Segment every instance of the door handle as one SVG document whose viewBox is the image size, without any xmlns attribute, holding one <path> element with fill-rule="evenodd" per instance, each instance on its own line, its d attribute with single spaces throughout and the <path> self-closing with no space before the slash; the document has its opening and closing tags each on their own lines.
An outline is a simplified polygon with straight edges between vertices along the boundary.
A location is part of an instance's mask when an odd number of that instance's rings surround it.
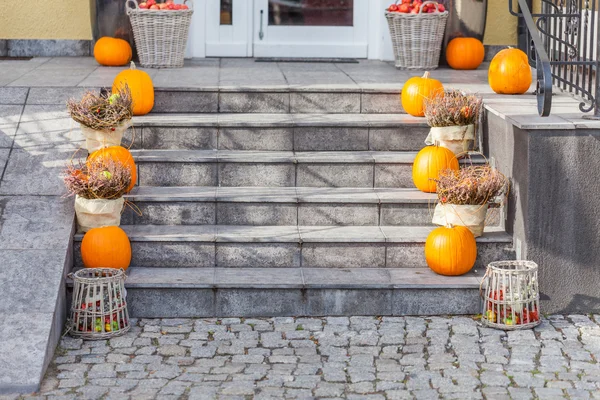
<svg viewBox="0 0 600 400">
<path fill-rule="evenodd" d="M 263 40 L 264 36 L 263 25 L 263 17 L 264 11 L 262 10 L 260 10 L 260 25 L 259 32 L 258 37 L 259 35 L 259 40 Z"/>
</svg>

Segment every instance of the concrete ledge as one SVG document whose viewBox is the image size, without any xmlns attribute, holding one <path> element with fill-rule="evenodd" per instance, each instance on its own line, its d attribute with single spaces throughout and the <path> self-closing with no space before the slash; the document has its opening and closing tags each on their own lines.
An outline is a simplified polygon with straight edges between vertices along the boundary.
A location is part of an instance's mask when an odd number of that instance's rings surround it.
<svg viewBox="0 0 600 400">
<path fill-rule="evenodd" d="M 63 39 L 59 40 L 43 39 L 6 39 L 0 42 L 0 55 L 3 55 L 1 42 L 4 42 L 4 55 L 11 57 L 44 57 L 67 56 L 88 56 L 92 55 L 92 40 L 69 40 Z"/>
</svg>

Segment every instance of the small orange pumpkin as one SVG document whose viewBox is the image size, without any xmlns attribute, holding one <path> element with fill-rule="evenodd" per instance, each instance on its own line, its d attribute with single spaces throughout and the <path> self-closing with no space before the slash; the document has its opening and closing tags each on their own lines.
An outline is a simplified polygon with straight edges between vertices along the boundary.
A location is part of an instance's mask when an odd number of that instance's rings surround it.
<svg viewBox="0 0 600 400">
<path fill-rule="evenodd" d="M 488 72 L 488 79 L 490 86 L 496 93 L 503 94 L 524 94 L 529 88 L 532 81 L 531 69 L 528 60 L 527 56 L 522 50 L 512 48 L 502 50 L 495 55 L 490 64 Z"/>
<path fill-rule="evenodd" d="M 439 171 L 446 169 L 459 170 L 459 165 L 458 160 L 452 151 L 446 148 L 437 146 L 426 146 L 417 154 L 413 163 L 412 175 L 415 186 L 421 191 L 431 193 L 436 192 L 436 183 L 434 179 L 438 178 Z"/>
<path fill-rule="evenodd" d="M 114 226 L 103 227 L 90 229 L 84 236 L 81 245 L 81 254 L 84 266 L 87 268 L 110 268 L 126 270 L 129 266 L 131 261 L 131 245 L 128 236 L 120 227 Z"/>
<path fill-rule="evenodd" d="M 96 151 L 92 153 L 89 157 L 89 161 L 92 161 L 101 158 L 109 157 L 115 161 L 121 162 L 124 165 L 129 167 L 131 176 L 131 182 L 127 190 L 127 192 L 131 191 L 135 185 L 137 180 L 137 172 L 135 162 L 133 157 L 131 153 L 125 148 L 121 146 L 110 146 L 112 147 L 103 148 Z"/>
<path fill-rule="evenodd" d="M 133 103 L 133 115 L 144 115 L 148 113 L 152 110 L 154 103 L 154 89 L 152 79 L 145 71 L 137 70 L 135 64 L 131 62 L 130 68 L 119 73 L 115 78 L 112 88 L 112 94 L 118 93 L 119 89 L 127 84 L 131 92 Z"/>
<path fill-rule="evenodd" d="M 461 70 L 470 70 L 478 68 L 484 59 L 485 52 L 483 43 L 481 41 L 474 38 L 468 38 L 458 37 L 449 42 L 446 49 L 446 59 L 451 68 Z"/>
<path fill-rule="evenodd" d="M 435 228 L 428 236 L 425 245 L 425 256 L 427 264 L 432 270 L 438 274 L 450 276 L 462 275 L 471 270 L 475 263 L 477 255 L 477 250 L 476 241 L 471 231 L 467 228 L 463 226 L 453 226 L 443 227 Z"/>
<path fill-rule="evenodd" d="M 422 77 L 413 77 L 408 80 L 402 88 L 401 97 L 401 102 L 402 106 L 407 113 L 413 116 L 424 117 L 424 108 L 423 103 L 424 99 L 431 98 L 435 96 L 443 96 L 444 90 L 442 83 L 435 79 L 430 78 L 430 73 L 426 71 Z"/>
<path fill-rule="evenodd" d="M 96 43 L 94 47 L 94 57 L 99 64 L 107 66 L 122 66 L 131 61 L 132 55 L 132 50 L 130 45 L 127 41 L 118 38 L 102 37 Z"/>
</svg>

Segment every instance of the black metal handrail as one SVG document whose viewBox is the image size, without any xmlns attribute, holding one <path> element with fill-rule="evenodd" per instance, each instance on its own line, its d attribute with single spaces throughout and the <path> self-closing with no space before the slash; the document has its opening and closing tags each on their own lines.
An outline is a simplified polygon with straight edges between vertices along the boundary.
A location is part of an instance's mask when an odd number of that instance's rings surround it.
<svg viewBox="0 0 600 400">
<path fill-rule="evenodd" d="M 526 0 L 518 0 L 519 12 L 513 10 L 512 2 L 509 0 L 509 9 L 512 14 L 522 18 L 527 27 L 527 36 L 529 45 L 526 49 L 531 64 L 536 66 L 538 72 L 538 107 L 541 115 L 549 115 L 541 111 L 550 110 L 550 101 L 546 98 L 552 94 L 539 88 L 549 83 L 562 90 L 571 94 L 580 100 L 579 109 L 585 113 L 594 112 L 584 118 L 600 119 L 600 38 L 598 26 L 597 0 L 542 0 L 541 13 L 532 13 Z"/>
</svg>

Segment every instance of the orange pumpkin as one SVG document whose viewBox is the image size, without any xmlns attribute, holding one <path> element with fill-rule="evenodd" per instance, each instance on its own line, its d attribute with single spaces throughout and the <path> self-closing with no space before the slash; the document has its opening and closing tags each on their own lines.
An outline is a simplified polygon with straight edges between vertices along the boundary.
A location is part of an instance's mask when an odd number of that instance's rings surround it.
<svg viewBox="0 0 600 400">
<path fill-rule="evenodd" d="M 128 236 L 120 227 L 114 226 L 103 227 L 90 229 L 84 236 L 81 245 L 81 254 L 84 266 L 87 268 L 102 268 L 127 269 L 131 261 L 131 245 Z"/>
<path fill-rule="evenodd" d="M 131 61 L 132 55 L 132 50 L 130 45 L 127 41 L 118 38 L 102 37 L 96 43 L 94 47 L 94 57 L 99 64 L 107 66 L 122 66 Z"/>
<path fill-rule="evenodd" d="M 152 110 L 154 103 L 154 89 L 152 80 L 146 72 L 139 70 L 137 70 L 135 65 L 132 61 L 130 68 L 119 73 L 115 78 L 112 88 L 112 93 L 115 94 L 126 84 L 129 88 L 131 92 L 133 103 L 133 115 L 144 115 L 148 113 Z"/>
<path fill-rule="evenodd" d="M 477 255 L 477 251 L 476 242 L 474 236 L 470 230 L 463 226 L 449 226 L 435 228 L 428 236 L 425 245 L 425 256 L 427 264 L 432 270 L 438 274 L 452 276 L 461 275 L 466 273 L 471 270 L 475 263 Z"/>
<path fill-rule="evenodd" d="M 496 93 L 503 94 L 524 94 L 529 88 L 532 81 L 531 69 L 528 60 L 527 55 L 521 50 L 512 48 L 508 48 L 500 51 L 495 55 L 490 64 L 488 72 L 488 79 L 490 86 Z"/>
<path fill-rule="evenodd" d="M 413 77 L 408 80 L 402 88 L 401 97 L 402 106 L 407 113 L 413 116 L 424 116 L 424 108 L 423 103 L 424 99 L 431 98 L 435 96 L 443 96 L 444 90 L 442 83 L 440 81 L 430 78 L 430 73 L 426 71 L 422 77 Z"/>
<path fill-rule="evenodd" d="M 458 160 L 452 151 L 446 148 L 437 146 L 426 146 L 417 154 L 413 163 L 412 175 L 415 186 L 422 191 L 432 193 L 436 191 L 436 182 L 433 180 L 438 178 L 439 171 L 446 169 L 459 170 L 459 165 Z"/>
<path fill-rule="evenodd" d="M 449 42 L 446 49 L 446 59 L 451 68 L 461 70 L 470 70 L 478 68 L 483 61 L 485 51 L 482 42 L 474 38 L 466 38 L 458 37 Z"/>
<path fill-rule="evenodd" d="M 131 153 L 125 148 L 121 146 L 110 146 L 112 147 L 103 148 L 96 151 L 92 153 L 89 157 L 89 161 L 92 161 L 101 158 L 109 157 L 115 161 L 121 162 L 124 165 L 130 167 L 131 178 L 131 182 L 127 190 L 127 192 L 131 191 L 135 185 L 137 178 L 137 172 L 135 162 L 133 157 Z"/>
</svg>

